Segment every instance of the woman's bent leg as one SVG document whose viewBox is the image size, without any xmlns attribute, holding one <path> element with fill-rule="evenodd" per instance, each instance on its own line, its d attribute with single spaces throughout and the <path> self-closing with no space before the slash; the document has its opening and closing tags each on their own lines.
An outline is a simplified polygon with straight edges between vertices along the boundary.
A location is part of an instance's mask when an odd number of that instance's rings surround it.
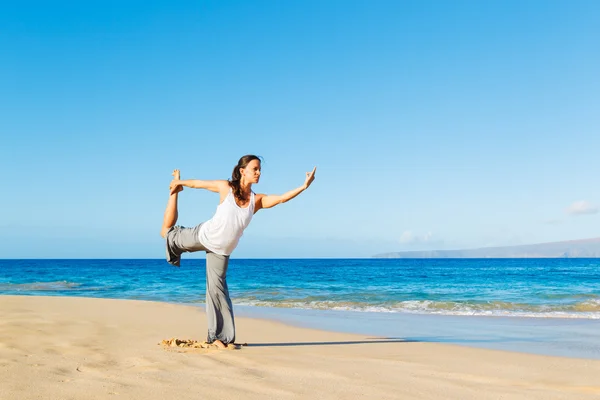
<svg viewBox="0 0 600 400">
<path fill-rule="evenodd" d="M 168 230 L 166 236 L 166 258 L 169 263 L 179 268 L 182 254 L 187 252 L 208 251 L 199 240 L 199 231 L 202 225 L 201 224 L 193 228 L 187 228 L 177 225 Z"/>
<path fill-rule="evenodd" d="M 178 217 L 178 210 L 177 206 L 178 200 L 178 194 L 183 188 L 182 186 L 178 186 L 176 192 L 170 195 L 165 212 L 164 216 L 163 223 L 161 230 L 161 237 L 165 238 L 167 231 L 176 224 Z M 174 170 L 173 175 L 174 179 L 180 180 L 180 170 Z"/>
</svg>

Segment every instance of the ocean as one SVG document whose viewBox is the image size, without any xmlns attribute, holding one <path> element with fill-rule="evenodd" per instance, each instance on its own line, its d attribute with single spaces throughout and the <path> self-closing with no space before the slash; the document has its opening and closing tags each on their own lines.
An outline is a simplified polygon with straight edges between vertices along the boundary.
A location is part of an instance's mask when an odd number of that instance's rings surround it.
<svg viewBox="0 0 600 400">
<path fill-rule="evenodd" d="M 301 326 L 382 336 L 468 345 L 553 355 L 600 358 L 600 259 L 236 259 L 232 258 L 229 265 L 228 284 L 236 314 L 262 318 L 270 318 Z M 71 296 L 147 300 L 203 306 L 205 295 L 204 259 L 184 259 L 181 268 L 172 267 L 163 260 L 0 260 L 0 295 L 18 295 Z"/>
</svg>

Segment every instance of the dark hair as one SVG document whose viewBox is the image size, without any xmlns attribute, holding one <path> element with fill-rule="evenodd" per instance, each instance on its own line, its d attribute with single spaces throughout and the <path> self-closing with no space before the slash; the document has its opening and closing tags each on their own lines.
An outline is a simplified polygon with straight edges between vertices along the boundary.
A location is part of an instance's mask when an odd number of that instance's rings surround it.
<svg viewBox="0 0 600 400">
<path fill-rule="evenodd" d="M 245 195 L 242 191 L 241 184 L 241 174 L 239 170 L 245 168 L 251 161 L 256 160 L 261 161 L 261 157 L 254 155 L 243 155 L 239 160 L 237 164 L 233 169 L 231 179 L 227 182 L 229 182 L 229 186 L 233 189 L 233 193 L 236 198 L 241 201 L 245 201 L 247 200 Z"/>
</svg>

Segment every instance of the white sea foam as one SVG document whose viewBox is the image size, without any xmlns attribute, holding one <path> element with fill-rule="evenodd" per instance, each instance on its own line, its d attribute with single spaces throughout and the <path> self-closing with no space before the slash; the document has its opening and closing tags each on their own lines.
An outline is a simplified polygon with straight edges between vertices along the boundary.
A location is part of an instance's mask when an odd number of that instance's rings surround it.
<svg viewBox="0 0 600 400">
<path fill-rule="evenodd" d="M 18 284 L 6 283 L 0 283 L 0 291 L 15 291 L 19 292 L 34 291 L 60 291 L 80 288 L 81 284 L 80 283 L 65 281 L 54 281 L 50 282 L 35 282 Z"/>
<path fill-rule="evenodd" d="M 270 301 L 241 298 L 233 301 L 238 305 L 284 308 L 313 309 L 381 313 L 400 313 L 442 315 L 467 316 L 514 317 L 543 318 L 600 319 L 600 300 L 596 299 L 570 305 L 531 305 L 502 302 L 476 303 L 440 302 L 425 300 L 404 301 L 391 304 L 376 305 L 353 302 L 319 301 Z"/>
</svg>

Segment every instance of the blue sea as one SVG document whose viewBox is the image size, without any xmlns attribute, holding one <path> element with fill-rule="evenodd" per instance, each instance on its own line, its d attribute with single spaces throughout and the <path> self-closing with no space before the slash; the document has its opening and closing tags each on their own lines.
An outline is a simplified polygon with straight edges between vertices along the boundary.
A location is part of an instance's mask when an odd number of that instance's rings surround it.
<svg viewBox="0 0 600 400">
<path fill-rule="evenodd" d="M 238 259 L 232 258 L 229 265 L 228 284 L 237 315 L 274 319 L 300 326 L 422 341 L 439 342 L 571 357 L 600 358 L 600 259 Z M 172 267 L 163 260 L 112 260 L 0 260 L 0 294 L 15 295 L 76 296 L 159 301 L 203 306 L 205 295 L 204 259 L 183 259 L 181 268 Z"/>
</svg>

